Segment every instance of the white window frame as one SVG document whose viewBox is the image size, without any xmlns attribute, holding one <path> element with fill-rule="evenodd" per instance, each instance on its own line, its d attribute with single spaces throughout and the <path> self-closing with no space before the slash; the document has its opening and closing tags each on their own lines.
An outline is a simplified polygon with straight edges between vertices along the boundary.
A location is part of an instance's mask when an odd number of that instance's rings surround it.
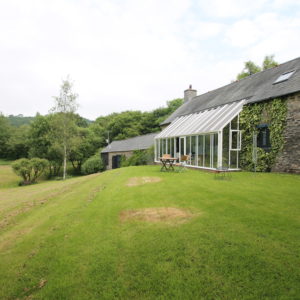
<svg viewBox="0 0 300 300">
<path fill-rule="evenodd" d="M 229 143 L 230 147 L 230 151 L 240 151 L 241 149 L 241 131 L 239 130 L 230 130 Z M 237 133 L 237 148 L 233 148 L 232 145 L 232 141 L 233 141 L 232 137 L 233 133 Z"/>
</svg>

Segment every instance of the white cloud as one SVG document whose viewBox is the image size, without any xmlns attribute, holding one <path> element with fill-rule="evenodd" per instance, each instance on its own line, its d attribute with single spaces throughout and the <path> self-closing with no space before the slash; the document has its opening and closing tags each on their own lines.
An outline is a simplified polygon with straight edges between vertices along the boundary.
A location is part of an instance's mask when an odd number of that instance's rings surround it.
<svg viewBox="0 0 300 300">
<path fill-rule="evenodd" d="M 233 46 L 238 47 L 248 56 L 248 59 L 261 60 L 264 55 L 270 54 L 274 53 L 283 58 L 288 59 L 292 58 L 295 53 L 294 49 L 298 49 L 299 45 L 298 39 L 294 37 L 299 36 L 300 24 L 300 19 L 296 17 L 283 16 L 273 13 L 266 13 L 260 15 L 253 19 L 249 19 L 241 20 L 233 24 L 228 30 L 226 34 L 227 41 Z"/>
<path fill-rule="evenodd" d="M 145 1 L 129 0 L 120 1 L 104 0 L 73 1 L 65 0 L 40 1 L 24 0 L 0 1 L 0 96 L 0 110 L 7 114 L 14 113 L 33 115 L 36 111 L 46 114 L 53 103 L 52 96 L 57 95 L 62 78 L 69 74 L 75 82 L 74 88 L 79 95 L 80 114 L 92 118 L 115 111 L 130 109 L 150 110 L 164 104 L 166 100 L 182 96 L 183 90 L 191 84 L 202 93 L 230 82 L 243 67 L 243 61 L 253 59 L 260 61 L 265 54 L 276 54 L 275 58 L 290 59 L 298 55 L 299 44 L 294 36 L 299 36 L 299 22 L 296 15 L 283 16 L 280 11 L 270 13 L 262 12 L 263 8 L 269 5 L 269 1 L 259 1 L 250 7 L 249 2 L 234 0 L 226 1 L 214 0 L 200 3 L 201 10 L 197 9 L 196 2 L 191 0 L 173 1 L 149 0 Z"/>
<path fill-rule="evenodd" d="M 79 2 L 75 5 L 66 1 L 55 1 L 50 3 L 35 3 L 34 10 L 27 9 L 23 3 L 19 2 L 21 6 L 16 9 L 18 2 L 13 2 L 10 7 L 5 7 L 9 13 L 7 19 L 2 24 L 12 28 L 1 40 L 1 56 L 5 72 L 11 75 L 4 80 L 6 86 L 1 92 L 6 94 L 10 102 L 18 98 L 20 110 L 26 113 L 27 109 L 25 103 L 21 102 L 21 98 L 36 98 L 46 92 L 42 98 L 49 100 L 31 102 L 39 111 L 46 112 L 52 104 L 51 96 L 57 94 L 61 77 L 70 74 L 76 83 L 75 87 L 80 95 L 79 101 L 83 101 L 82 112 L 95 117 L 101 113 L 107 113 L 113 109 L 119 110 L 133 108 L 137 100 L 142 102 L 136 106 L 146 109 L 154 107 L 153 103 L 144 103 L 145 99 L 158 99 L 153 95 L 144 95 L 143 92 L 152 81 L 164 82 L 174 72 L 183 59 L 188 56 L 184 46 L 176 36 L 178 29 L 176 22 L 188 7 L 188 1 L 177 4 L 166 1 L 162 4 L 158 1 L 147 1 L 142 3 L 135 1 L 128 1 L 120 6 L 107 1 L 96 2 L 90 1 L 88 6 Z M 26 89 L 21 92 L 18 82 L 22 82 Z M 11 69 L 10 66 L 13 61 L 18 62 Z M 29 7 L 33 7 L 31 3 L 27 3 Z M 168 14 L 164 13 L 168 8 Z"/>
<path fill-rule="evenodd" d="M 241 47 L 245 47 L 250 45 L 256 42 L 260 39 L 261 35 L 261 32 L 259 26 L 254 26 L 254 22 L 249 20 L 241 20 L 233 24 L 227 32 L 226 37 L 230 43 L 234 46 Z"/>
<path fill-rule="evenodd" d="M 218 36 L 224 29 L 224 24 L 216 22 L 211 22 L 205 21 L 207 22 L 194 20 L 190 22 L 187 22 L 186 28 L 187 32 L 187 35 L 194 40 L 204 40 Z"/>
<path fill-rule="evenodd" d="M 240 18 L 246 15 L 250 15 L 254 12 L 260 11 L 269 0 L 257 0 L 250 3 L 249 0 L 220 0 L 200 1 L 198 2 L 199 7 L 209 16 L 213 16 L 215 18 L 227 18 L 236 17 Z"/>
</svg>

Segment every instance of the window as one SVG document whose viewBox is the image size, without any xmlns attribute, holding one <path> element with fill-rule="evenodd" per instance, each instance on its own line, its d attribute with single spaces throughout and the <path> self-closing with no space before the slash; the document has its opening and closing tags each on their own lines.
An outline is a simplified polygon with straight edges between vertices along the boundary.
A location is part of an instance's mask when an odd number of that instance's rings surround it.
<svg viewBox="0 0 300 300">
<path fill-rule="evenodd" d="M 230 142 L 230 150 L 237 150 L 235 151 L 241 150 L 241 131 L 239 130 L 231 130 L 230 133 L 231 133 Z"/>
<path fill-rule="evenodd" d="M 295 70 L 291 71 L 281 74 L 276 80 L 273 84 L 279 83 L 285 81 L 289 79 L 295 71 L 293 71 Z"/>
<path fill-rule="evenodd" d="M 203 135 L 199 135 L 198 138 L 198 166 L 203 167 L 204 165 L 204 137 Z"/>
<path fill-rule="evenodd" d="M 197 145 L 197 141 L 196 136 L 192 136 L 191 139 L 191 165 L 196 165 L 196 161 L 197 157 L 196 159 Z"/>
<path fill-rule="evenodd" d="M 269 124 L 262 124 L 257 126 L 258 128 L 257 142 L 257 146 L 267 151 L 270 150 L 271 146 L 270 139 L 270 131 L 268 125 Z"/>
<path fill-rule="evenodd" d="M 204 144 L 205 142 L 204 150 L 205 154 L 204 159 L 204 166 L 210 168 L 211 166 L 211 136 L 212 135 L 209 134 L 205 135 Z"/>
</svg>

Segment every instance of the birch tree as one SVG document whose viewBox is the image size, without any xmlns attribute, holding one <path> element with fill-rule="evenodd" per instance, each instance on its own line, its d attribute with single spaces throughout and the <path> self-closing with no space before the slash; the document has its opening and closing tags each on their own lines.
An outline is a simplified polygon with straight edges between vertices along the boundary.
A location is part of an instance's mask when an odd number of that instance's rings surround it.
<svg viewBox="0 0 300 300">
<path fill-rule="evenodd" d="M 74 114 L 78 107 L 77 101 L 78 95 L 73 92 L 73 83 L 71 82 L 69 76 L 64 80 L 63 80 L 60 88 L 60 92 L 58 97 L 53 97 L 55 102 L 54 107 L 50 111 L 53 115 L 53 129 L 52 135 L 59 146 L 61 147 L 63 156 L 63 179 L 67 178 L 66 177 L 67 169 L 67 160 L 70 147 L 72 140 L 76 134 L 76 128 Z"/>
</svg>

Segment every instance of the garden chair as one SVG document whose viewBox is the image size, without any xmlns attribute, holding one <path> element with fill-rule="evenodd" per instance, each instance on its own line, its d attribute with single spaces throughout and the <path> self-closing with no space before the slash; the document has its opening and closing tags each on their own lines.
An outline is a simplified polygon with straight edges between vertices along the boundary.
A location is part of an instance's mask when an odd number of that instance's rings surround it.
<svg viewBox="0 0 300 300">
<path fill-rule="evenodd" d="M 189 156 L 187 155 L 182 155 L 180 161 L 177 165 L 179 168 L 178 167 L 178 172 L 181 172 L 186 171 L 187 167 L 186 169 L 187 161 L 189 160 Z"/>
<path fill-rule="evenodd" d="M 231 174 L 228 168 L 229 167 L 220 166 L 222 167 L 217 167 L 217 169 L 215 171 L 215 179 L 222 179 L 222 180 L 226 179 L 230 180 L 231 178 Z"/>
</svg>

